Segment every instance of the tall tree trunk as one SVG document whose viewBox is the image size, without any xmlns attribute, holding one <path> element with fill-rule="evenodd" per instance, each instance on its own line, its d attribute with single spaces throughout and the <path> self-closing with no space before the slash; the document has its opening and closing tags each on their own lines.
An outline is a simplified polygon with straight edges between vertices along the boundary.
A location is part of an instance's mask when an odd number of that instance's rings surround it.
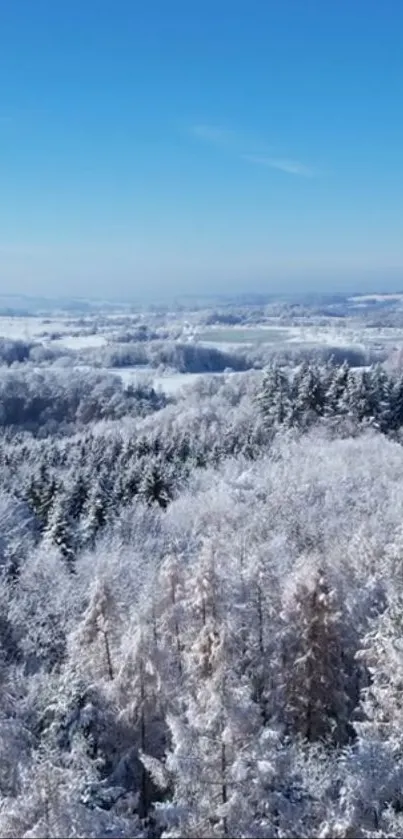
<svg viewBox="0 0 403 839">
<path fill-rule="evenodd" d="M 107 665 L 108 676 L 111 681 L 114 679 L 114 674 L 111 657 L 109 641 L 108 635 L 107 631 L 103 631 L 104 642 L 105 646 L 105 650 Z"/>
</svg>

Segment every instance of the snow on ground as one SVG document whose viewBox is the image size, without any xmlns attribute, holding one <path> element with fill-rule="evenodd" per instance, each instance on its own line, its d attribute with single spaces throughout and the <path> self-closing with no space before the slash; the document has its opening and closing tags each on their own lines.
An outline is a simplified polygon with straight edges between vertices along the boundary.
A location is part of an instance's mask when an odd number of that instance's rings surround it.
<svg viewBox="0 0 403 839">
<path fill-rule="evenodd" d="M 360 295 L 347 298 L 349 302 L 370 302 L 399 301 L 403 301 L 403 293 L 397 293 L 393 294 L 376 294 Z"/>
<path fill-rule="evenodd" d="M 357 349 L 365 350 L 366 342 L 363 342 L 363 336 L 362 331 L 358 333 L 351 330 L 344 329 L 320 328 L 305 326 L 301 327 L 291 327 L 289 331 L 293 333 L 289 339 L 289 343 L 306 343 L 330 346 L 337 346 L 344 347 L 352 345 Z"/>
<path fill-rule="evenodd" d="M 197 342 L 200 346 L 208 348 L 212 348 L 224 351 L 232 352 L 239 351 L 240 348 L 250 348 L 255 346 L 254 342 L 245 342 L 239 343 L 224 341 L 207 341 L 201 340 Z"/>
<path fill-rule="evenodd" d="M 201 336 L 200 345 L 229 351 L 233 351 L 241 347 L 248 348 L 258 345 L 275 343 L 278 348 L 281 344 L 301 344 L 305 343 L 321 345 L 346 347 L 351 345 L 358 349 L 364 350 L 368 344 L 368 338 L 372 337 L 369 329 L 365 335 L 362 329 L 360 331 L 344 328 L 325 327 L 323 328 L 308 325 L 280 327 L 271 326 L 270 331 L 273 335 L 268 334 L 267 342 L 263 340 L 255 340 L 255 336 L 259 330 L 259 326 L 250 331 L 251 338 L 248 342 L 246 338 L 249 330 L 244 329 L 245 340 L 239 341 L 230 341 L 231 328 L 227 328 L 221 334 L 226 337 L 221 340 L 219 330 L 217 330 L 217 336 L 213 341 L 209 335 L 209 340 L 203 339 L 203 332 Z M 276 329 L 279 336 L 274 338 Z M 264 336 L 264 328 L 261 331 Z"/>
<path fill-rule="evenodd" d="M 161 389 L 167 394 L 172 395 L 177 393 L 184 387 L 192 385 L 201 377 L 220 375 L 232 375 L 232 372 L 226 373 L 203 372 L 197 373 L 177 373 L 156 374 L 152 368 L 143 366 L 119 368 L 109 368 L 105 369 L 105 373 L 113 373 L 121 378 L 126 387 L 137 382 L 146 381 L 152 382 L 155 389 Z"/>
<path fill-rule="evenodd" d="M 283 340 L 287 342 L 289 335 L 289 328 L 278 324 L 268 326 L 264 324 L 250 326 L 214 326 L 207 328 L 203 328 L 194 333 L 196 338 L 201 342 L 205 342 L 222 345 L 223 341 L 229 344 L 247 344 L 276 343 Z"/>
<path fill-rule="evenodd" d="M 63 373 L 70 372 L 72 376 L 76 373 L 91 372 L 100 373 L 117 376 L 121 379 L 125 387 L 127 387 L 132 384 L 149 382 L 156 390 L 160 389 L 168 395 L 173 395 L 178 393 L 184 387 L 188 387 L 194 384 L 199 378 L 203 377 L 218 376 L 243 375 L 251 371 L 229 371 L 225 373 L 217 372 L 189 373 L 168 373 L 164 374 L 156 373 L 155 369 L 146 366 L 142 366 L 121 368 L 97 368 L 86 365 L 81 365 L 66 368 L 54 366 L 49 367 L 45 366 L 33 366 L 31 369 L 38 373 L 45 373 L 49 371 L 56 375 L 58 371 Z"/>
<path fill-rule="evenodd" d="M 0 316 L 0 337 L 15 340 L 36 341 L 40 343 L 51 343 L 55 346 L 65 347 L 69 349 L 78 350 L 83 348 L 104 346 L 107 341 L 106 335 L 97 333 L 93 334 L 74 335 L 70 333 L 77 332 L 77 325 L 66 319 L 52 319 L 40 317 L 14 317 Z M 52 334 L 61 335 L 60 338 L 51 339 Z M 92 326 L 90 319 L 87 326 Z"/>
<path fill-rule="evenodd" d="M 371 348 L 379 350 L 386 349 L 389 354 L 392 349 L 403 345 L 403 330 L 396 327 L 368 327 L 353 320 L 344 320 L 342 325 L 332 322 L 327 326 L 317 325 L 308 319 L 305 323 L 289 326 L 279 323 L 270 325 L 269 329 L 264 324 L 251 327 L 228 326 L 210 327 L 207 333 L 208 340 L 203 340 L 206 328 L 192 328 L 191 332 L 195 340 L 201 345 L 213 347 L 225 351 L 238 351 L 266 344 L 275 344 L 276 348 L 287 347 L 298 349 L 298 345 L 348 347 L 365 352 Z M 80 319 L 55 316 L 53 317 L 0 316 L 0 337 L 39 342 L 71 351 L 91 348 L 96 349 L 105 346 L 111 337 L 112 317 L 102 324 L 94 317 Z M 195 383 L 200 376 L 217 375 L 206 373 L 185 373 L 173 372 L 164 374 L 153 368 L 140 366 L 104 370 L 119 376 L 126 385 L 146 379 L 168 394 L 174 394 L 186 387 Z M 186 339 L 189 340 L 188 321 L 182 321 L 182 327 L 186 331 Z M 87 334 L 92 327 L 99 327 L 94 334 Z M 76 368 L 83 370 L 82 366 Z"/>
<path fill-rule="evenodd" d="M 316 326 L 309 322 L 299 325 L 288 326 L 271 324 L 269 329 L 264 324 L 252 327 L 212 327 L 208 330 L 194 331 L 193 336 L 201 345 L 231 351 L 239 349 L 240 345 L 245 348 L 263 344 L 276 344 L 276 346 L 299 343 L 307 343 L 325 346 L 346 347 L 351 346 L 364 351 L 373 342 L 387 341 L 399 339 L 403 341 L 403 331 L 398 329 L 375 330 L 366 327 L 358 328 L 355 324 L 353 328 L 345 320 L 337 321 L 338 325 Z M 234 340 L 231 340 L 231 331 L 234 335 Z"/>
<path fill-rule="evenodd" d="M 264 344 L 276 344 L 276 346 L 299 343 L 340 346 L 353 346 L 364 350 L 374 344 L 403 343 L 403 330 L 395 327 L 372 328 L 344 320 L 342 325 L 333 323 L 328 326 L 316 326 L 308 320 L 306 323 L 290 326 L 272 323 L 269 328 L 263 324 L 250 327 L 213 326 L 207 330 L 203 327 L 189 330 L 184 322 L 181 340 L 195 340 L 201 345 L 229 351 Z M 81 330 L 76 320 L 70 318 L 24 317 L 0 316 L 0 337 L 13 339 L 34 340 L 73 350 L 78 350 L 91 347 L 95 348 L 104 346 L 111 337 L 111 329 L 106 324 L 100 325 L 94 334 L 88 334 L 89 329 L 96 324 L 96 318 L 82 318 L 82 334 L 75 334 Z M 107 323 L 113 324 L 112 316 Z"/>
<path fill-rule="evenodd" d="M 105 346 L 107 342 L 107 339 L 105 335 L 96 333 L 92 335 L 77 335 L 79 336 L 66 335 L 61 338 L 56 339 L 52 341 L 52 346 L 57 346 L 64 347 L 67 349 L 75 350 Z"/>
<path fill-rule="evenodd" d="M 72 330 L 71 325 L 65 321 L 61 320 L 51 320 L 47 318 L 31 317 L 14 317 L 0 316 L 0 337 L 7 338 L 14 340 L 31 340 L 38 339 L 45 331 L 50 333 L 55 332 L 68 332 Z"/>
</svg>

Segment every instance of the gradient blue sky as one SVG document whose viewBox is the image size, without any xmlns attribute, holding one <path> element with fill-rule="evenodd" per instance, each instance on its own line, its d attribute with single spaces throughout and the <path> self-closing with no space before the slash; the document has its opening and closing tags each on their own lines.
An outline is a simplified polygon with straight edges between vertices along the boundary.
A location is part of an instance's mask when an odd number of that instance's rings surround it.
<svg viewBox="0 0 403 839">
<path fill-rule="evenodd" d="M 207 291 L 376 288 L 403 287 L 403 0 L 4 0 L 0 6 L 0 290 L 35 294 L 128 295 Z"/>
</svg>

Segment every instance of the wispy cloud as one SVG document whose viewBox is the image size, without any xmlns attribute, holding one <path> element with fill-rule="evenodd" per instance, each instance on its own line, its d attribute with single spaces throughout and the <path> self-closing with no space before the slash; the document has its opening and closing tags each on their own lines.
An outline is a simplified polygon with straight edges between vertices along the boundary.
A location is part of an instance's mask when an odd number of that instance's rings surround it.
<svg viewBox="0 0 403 839">
<path fill-rule="evenodd" d="M 241 157 L 246 161 L 258 165 L 279 170 L 288 174 L 296 175 L 304 177 L 312 177 L 315 173 L 312 167 L 306 165 L 297 160 L 285 158 L 280 158 L 268 156 L 254 155 L 246 154 Z"/>
<path fill-rule="evenodd" d="M 225 148 L 229 152 L 236 155 L 241 160 L 248 163 L 278 170 L 288 174 L 307 178 L 312 177 L 316 174 L 316 170 L 296 159 L 280 156 L 274 153 L 274 149 L 269 149 L 266 143 L 241 134 L 218 125 L 207 123 L 201 123 L 191 126 L 190 133 L 200 141 Z M 260 149 L 259 153 L 249 151 L 251 147 Z"/>
<path fill-rule="evenodd" d="M 209 143 L 220 145 L 227 145 L 233 141 L 236 136 L 234 132 L 219 126 L 202 123 L 191 126 L 191 133 L 199 139 Z"/>
</svg>

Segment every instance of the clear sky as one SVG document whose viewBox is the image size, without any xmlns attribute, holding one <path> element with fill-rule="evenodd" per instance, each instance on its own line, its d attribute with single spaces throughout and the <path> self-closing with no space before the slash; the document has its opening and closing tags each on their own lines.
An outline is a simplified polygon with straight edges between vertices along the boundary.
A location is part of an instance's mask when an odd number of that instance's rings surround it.
<svg viewBox="0 0 403 839">
<path fill-rule="evenodd" d="M 102 296 L 245 290 L 379 288 L 403 286 L 403 0 L 3 0 L 0 4 L 0 292 Z"/>
</svg>

